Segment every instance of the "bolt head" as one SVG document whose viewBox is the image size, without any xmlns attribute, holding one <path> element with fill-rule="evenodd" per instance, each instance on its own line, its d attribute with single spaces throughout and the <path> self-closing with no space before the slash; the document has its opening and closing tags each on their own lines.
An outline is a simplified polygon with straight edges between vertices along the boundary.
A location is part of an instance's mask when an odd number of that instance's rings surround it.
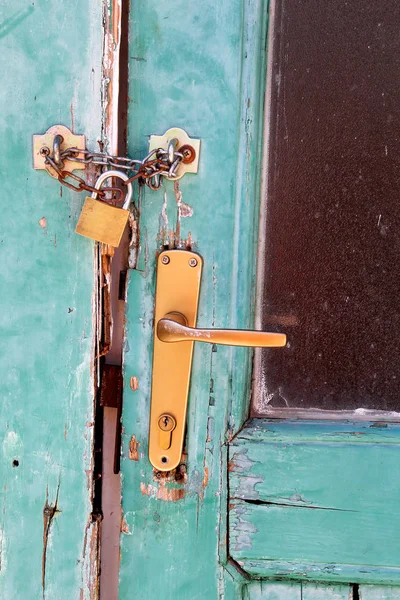
<svg viewBox="0 0 400 600">
<path fill-rule="evenodd" d="M 189 261 L 189 266 L 194 267 L 196 267 L 198 263 L 197 259 L 193 258 L 192 257 Z"/>
<path fill-rule="evenodd" d="M 196 158 L 196 154 L 195 150 L 192 146 L 188 145 L 183 145 L 179 150 L 179 152 L 181 152 L 183 156 L 183 161 L 182 159 L 183 164 L 188 164 L 192 163 L 195 159 Z"/>
<path fill-rule="evenodd" d="M 170 258 L 166 255 L 164 255 L 161 260 L 162 264 L 166 265 L 169 264 L 170 260 Z"/>
</svg>

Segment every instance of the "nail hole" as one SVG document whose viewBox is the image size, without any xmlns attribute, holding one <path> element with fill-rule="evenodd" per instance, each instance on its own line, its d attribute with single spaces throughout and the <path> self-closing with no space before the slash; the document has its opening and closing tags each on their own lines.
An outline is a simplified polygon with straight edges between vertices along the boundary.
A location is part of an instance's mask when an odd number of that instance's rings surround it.
<svg viewBox="0 0 400 600">
<path fill-rule="evenodd" d="M 15 460 L 12 461 L 12 466 L 14 467 L 18 467 L 19 465 L 19 461 L 15 459 Z"/>
<path fill-rule="evenodd" d="M 164 457 L 161 457 L 161 462 L 165 464 L 166 463 L 168 462 L 168 458 L 166 456 L 162 456 Z"/>
</svg>

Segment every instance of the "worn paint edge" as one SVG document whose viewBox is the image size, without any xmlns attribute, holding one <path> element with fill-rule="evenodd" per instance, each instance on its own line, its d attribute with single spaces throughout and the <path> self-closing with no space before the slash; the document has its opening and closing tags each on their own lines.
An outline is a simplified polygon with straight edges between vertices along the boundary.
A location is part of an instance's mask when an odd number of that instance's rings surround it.
<svg viewBox="0 0 400 600">
<path fill-rule="evenodd" d="M 279 579 L 303 581 L 310 581 L 332 583 L 332 582 L 345 583 L 357 583 L 389 585 L 398 585 L 400 581 L 400 568 L 379 567 L 360 565 L 349 565 L 345 564 L 337 565 L 329 563 L 307 563 L 261 559 L 257 559 L 234 558 L 249 576 L 264 579 Z"/>
<path fill-rule="evenodd" d="M 247 422 L 245 427 L 232 439 L 231 444 L 233 450 L 241 445 L 288 442 L 293 443 L 333 443 L 376 444 L 376 443 L 396 445 L 400 444 L 400 424 L 392 423 L 361 422 L 316 421 L 312 420 L 308 421 L 288 420 L 281 421 L 272 419 L 264 419 L 256 418 Z"/>
<path fill-rule="evenodd" d="M 103 9 L 103 42 L 102 75 L 102 141 L 107 152 L 113 155 L 117 155 L 119 150 L 119 118 L 120 82 L 121 41 L 122 33 L 122 0 L 104 0 Z M 114 562 L 118 564 L 119 558 L 120 533 L 115 520 L 121 518 L 120 491 L 115 502 L 115 509 L 110 511 L 109 519 L 107 514 L 96 532 L 98 537 L 99 593 L 106 598 L 114 597 L 118 592 L 118 572 L 114 572 Z M 99 294 L 104 290 L 104 297 L 99 301 L 104 303 L 99 314 L 99 320 L 106 336 L 106 344 L 102 351 L 104 355 L 112 349 L 113 331 L 114 327 L 111 294 L 114 249 L 107 245 L 97 244 L 99 257 L 98 268 Z M 105 498 L 107 491 L 103 489 L 102 494 L 102 502 L 110 506 L 115 498 Z M 118 555 L 116 562 L 113 556 L 108 556 L 104 542 L 106 539 L 108 547 L 112 547 L 112 554 L 117 551 Z M 109 568 L 101 570 L 101 561 L 109 561 Z M 104 427 L 107 427 L 108 420 L 104 420 Z"/>
</svg>

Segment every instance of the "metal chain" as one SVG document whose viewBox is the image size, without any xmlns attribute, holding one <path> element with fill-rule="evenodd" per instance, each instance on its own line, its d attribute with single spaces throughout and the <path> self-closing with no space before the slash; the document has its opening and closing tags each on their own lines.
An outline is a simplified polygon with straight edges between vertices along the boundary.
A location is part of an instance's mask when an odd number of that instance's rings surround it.
<svg viewBox="0 0 400 600">
<path fill-rule="evenodd" d="M 119 188 L 104 188 L 100 191 L 89 185 L 81 178 L 67 170 L 63 170 L 64 161 L 68 159 L 78 163 L 98 165 L 104 167 L 109 167 L 132 172 L 134 174 L 123 184 L 126 185 L 137 179 L 140 184 L 145 184 L 153 190 L 161 188 L 162 177 L 166 175 L 173 180 L 176 176 L 178 168 L 181 162 L 185 160 L 184 154 L 175 150 L 174 145 L 170 144 L 168 151 L 160 148 L 151 151 L 142 161 L 120 156 L 115 156 L 100 152 L 90 152 L 89 150 L 72 147 L 60 152 L 58 161 L 49 154 L 45 155 L 45 163 L 51 166 L 56 172 L 60 183 L 76 191 L 83 191 L 96 192 L 102 200 L 107 192 L 114 192 L 119 195 L 115 200 L 120 200 L 123 194 Z M 70 183 L 67 178 L 74 180 L 77 184 Z"/>
</svg>

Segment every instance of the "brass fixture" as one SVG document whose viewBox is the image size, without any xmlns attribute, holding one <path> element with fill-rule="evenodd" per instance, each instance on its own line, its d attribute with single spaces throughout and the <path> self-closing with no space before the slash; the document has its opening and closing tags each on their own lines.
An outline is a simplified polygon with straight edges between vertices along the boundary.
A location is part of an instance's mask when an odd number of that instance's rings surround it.
<svg viewBox="0 0 400 600">
<path fill-rule="evenodd" d="M 196 329 L 197 312 L 203 261 L 199 255 L 185 250 L 166 250 L 158 256 L 155 313 L 155 326 L 150 423 L 149 444 L 149 459 L 153 466 L 160 471 L 168 471 L 178 466 L 181 459 L 185 430 L 187 406 L 194 341 L 216 344 L 253 347 L 283 347 L 286 343 L 286 334 L 256 331 L 221 329 Z"/>
</svg>

